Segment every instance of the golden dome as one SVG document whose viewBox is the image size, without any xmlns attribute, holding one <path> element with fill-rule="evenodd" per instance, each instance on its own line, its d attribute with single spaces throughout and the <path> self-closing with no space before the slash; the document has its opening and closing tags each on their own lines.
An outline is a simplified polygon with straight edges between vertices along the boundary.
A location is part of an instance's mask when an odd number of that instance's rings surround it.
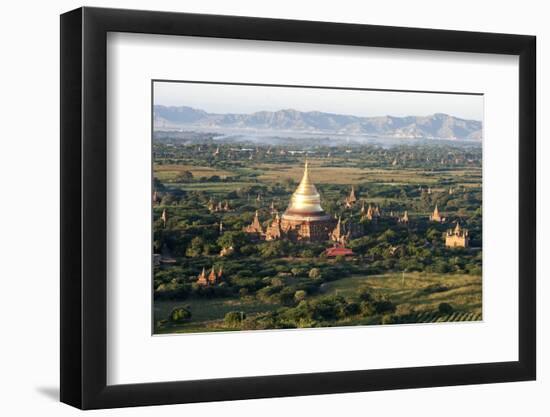
<svg viewBox="0 0 550 417">
<path fill-rule="evenodd" d="M 323 213 L 323 210 L 321 206 L 320 196 L 314 184 L 310 181 L 309 174 L 308 163 L 306 159 L 304 173 L 301 182 L 292 196 L 290 202 L 287 212 L 309 214 Z"/>
</svg>

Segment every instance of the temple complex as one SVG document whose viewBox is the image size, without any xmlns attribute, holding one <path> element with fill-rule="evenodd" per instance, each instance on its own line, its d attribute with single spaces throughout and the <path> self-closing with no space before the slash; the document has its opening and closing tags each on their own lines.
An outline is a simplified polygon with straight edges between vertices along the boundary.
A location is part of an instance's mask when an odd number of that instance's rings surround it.
<svg viewBox="0 0 550 417">
<path fill-rule="evenodd" d="M 301 181 L 291 198 L 288 207 L 281 217 L 280 217 L 272 203 L 271 210 L 275 215 L 268 227 L 264 230 L 259 220 L 257 211 L 251 224 L 243 228 L 244 232 L 257 235 L 260 238 L 267 240 L 276 240 L 284 237 L 296 241 L 315 241 L 319 242 L 328 240 L 335 226 L 335 220 L 322 209 L 320 195 L 315 186 L 310 180 L 308 164 L 306 160 L 303 177 Z"/>
<path fill-rule="evenodd" d="M 203 267 L 202 271 L 199 275 L 197 280 L 197 284 L 203 286 L 209 285 L 208 284 L 208 278 L 206 274 L 205 268 Z"/>
<path fill-rule="evenodd" d="M 381 215 L 380 210 L 378 206 L 372 206 L 370 203 L 366 212 L 367 213 L 362 216 L 369 220 L 375 220 L 381 217 Z"/>
<path fill-rule="evenodd" d="M 458 221 L 457 221 L 456 225 L 454 229 L 449 229 L 445 236 L 445 246 L 451 248 L 460 247 L 465 248 L 469 246 L 469 233 L 467 229 L 462 229 Z"/>
<path fill-rule="evenodd" d="M 204 267 L 203 267 L 202 271 L 199 275 L 197 279 L 197 284 L 201 286 L 205 286 L 214 285 L 222 282 L 223 278 L 223 269 L 221 266 L 217 273 L 216 272 L 213 266 L 208 276 Z"/>
<path fill-rule="evenodd" d="M 211 199 L 208 204 L 208 208 L 210 212 L 214 213 L 215 212 L 227 212 L 231 211 L 231 209 L 228 201 L 226 200 L 223 204 L 222 201 L 215 202 L 215 201 Z"/>
</svg>

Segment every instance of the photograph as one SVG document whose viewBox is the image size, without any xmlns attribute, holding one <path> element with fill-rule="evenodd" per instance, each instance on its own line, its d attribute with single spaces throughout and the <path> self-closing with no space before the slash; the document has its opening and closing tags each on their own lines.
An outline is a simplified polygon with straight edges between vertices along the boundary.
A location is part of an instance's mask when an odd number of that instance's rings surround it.
<svg viewBox="0 0 550 417">
<path fill-rule="evenodd" d="M 219 417 L 333 417 L 337 414 L 416 417 L 549 416 L 550 362 L 543 357 L 550 346 L 550 301 L 550 264 L 544 261 L 550 250 L 550 186 L 549 118 L 541 116 L 541 100 L 550 106 L 550 82 L 541 82 L 550 69 L 550 23 L 542 1 L 527 0 L 495 8 L 492 3 L 469 0 L 445 8 L 441 1 L 335 2 L 189 0 L 185 1 L 104 0 L 48 2 L 34 0 L 3 3 L 3 147 L 2 276 L 6 284 L 2 303 L 2 416 L 80 416 L 87 409 L 90 416 Z"/>
<path fill-rule="evenodd" d="M 427 92 L 304 86 L 259 85 L 169 80 L 152 80 L 152 260 L 153 334 L 163 334 L 482 321 L 482 191 L 483 95 L 475 92 Z"/>
</svg>

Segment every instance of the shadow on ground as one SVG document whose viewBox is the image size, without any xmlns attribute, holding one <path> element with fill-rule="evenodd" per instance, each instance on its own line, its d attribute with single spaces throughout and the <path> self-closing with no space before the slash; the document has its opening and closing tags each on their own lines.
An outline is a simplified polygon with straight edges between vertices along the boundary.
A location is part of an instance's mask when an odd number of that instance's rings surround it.
<svg viewBox="0 0 550 417">
<path fill-rule="evenodd" d="M 38 387 L 37 386 L 36 391 L 46 397 L 54 401 L 59 401 L 60 392 L 58 387 L 51 386 L 49 387 Z"/>
</svg>

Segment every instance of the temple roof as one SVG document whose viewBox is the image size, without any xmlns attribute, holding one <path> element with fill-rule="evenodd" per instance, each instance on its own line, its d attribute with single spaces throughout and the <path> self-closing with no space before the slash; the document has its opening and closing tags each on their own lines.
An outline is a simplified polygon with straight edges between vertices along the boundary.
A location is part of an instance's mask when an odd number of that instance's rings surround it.
<svg viewBox="0 0 550 417">
<path fill-rule="evenodd" d="M 340 246 L 334 246 L 336 247 L 327 248 L 325 252 L 327 256 L 331 257 L 342 256 L 353 256 L 354 254 L 352 250 L 348 248 Z"/>
<path fill-rule="evenodd" d="M 454 231 L 455 234 L 459 234 L 461 232 L 461 228 L 458 220 L 456 223 L 456 225 Z"/>
<path fill-rule="evenodd" d="M 287 210 L 296 213 L 318 213 L 323 212 L 321 205 L 320 196 L 315 186 L 310 180 L 309 173 L 308 162 L 306 160 L 302 179 L 296 190 L 292 196 L 289 206 Z"/>
</svg>

